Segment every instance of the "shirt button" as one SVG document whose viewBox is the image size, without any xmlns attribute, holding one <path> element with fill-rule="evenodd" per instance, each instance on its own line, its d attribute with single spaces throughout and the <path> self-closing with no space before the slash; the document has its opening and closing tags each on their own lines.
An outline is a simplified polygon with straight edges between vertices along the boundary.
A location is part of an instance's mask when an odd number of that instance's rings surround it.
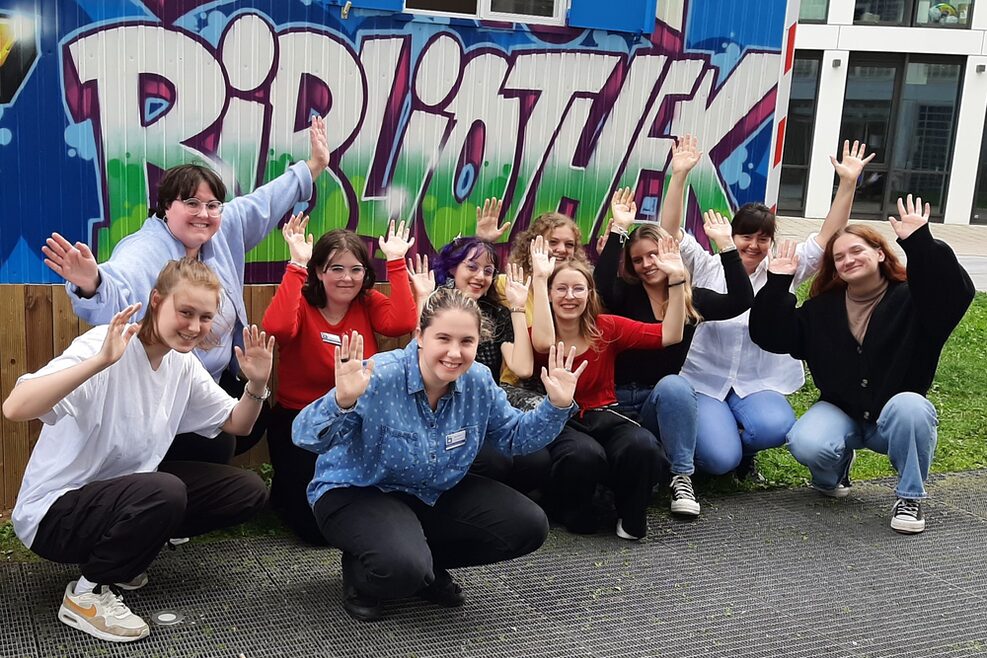
<svg viewBox="0 0 987 658">
<path fill-rule="evenodd" d="M 870 415 L 869 411 L 865 411 L 863 414 L 863 418 L 866 420 L 868 420 L 870 416 Z"/>
<path fill-rule="evenodd" d="M 862 388 L 866 388 L 868 385 L 868 380 L 865 378 L 861 380 L 860 384 Z"/>
<path fill-rule="evenodd" d="M 856 349 L 858 354 L 862 354 L 863 350 L 861 345 L 860 347 L 859 344 Z"/>
</svg>

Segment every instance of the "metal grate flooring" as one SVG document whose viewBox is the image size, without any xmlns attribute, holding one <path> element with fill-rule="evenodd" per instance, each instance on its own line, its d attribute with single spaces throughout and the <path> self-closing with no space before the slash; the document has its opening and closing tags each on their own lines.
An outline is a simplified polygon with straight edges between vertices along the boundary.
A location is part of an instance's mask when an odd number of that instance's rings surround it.
<svg viewBox="0 0 987 658">
<path fill-rule="evenodd" d="M 62 591 L 76 573 L 72 568 L 46 563 L 0 566 L 0 656 L 36 657 L 119 656 L 191 657 L 339 656 L 421 658 L 436 656 L 531 657 L 622 656 L 767 656 L 872 658 L 987 655 L 987 471 L 934 477 L 925 509 L 928 529 L 922 536 L 899 536 L 888 528 L 893 482 L 857 483 L 848 499 L 828 500 L 805 488 L 703 499 L 703 517 L 690 523 L 671 519 L 661 510 L 652 510 L 650 537 L 635 544 L 611 536 L 577 537 L 554 529 L 542 550 L 519 560 L 455 573 L 470 598 L 464 609 L 446 610 L 412 599 L 387 604 L 385 619 L 371 624 L 350 621 L 340 606 L 339 552 L 302 546 L 287 537 L 261 537 L 238 541 L 196 542 L 162 553 L 150 570 L 150 585 L 127 596 L 128 605 L 147 618 L 154 610 L 179 610 L 186 618 L 179 626 L 153 627 L 150 638 L 127 646 L 102 642 L 59 624 L 56 614 Z"/>
</svg>

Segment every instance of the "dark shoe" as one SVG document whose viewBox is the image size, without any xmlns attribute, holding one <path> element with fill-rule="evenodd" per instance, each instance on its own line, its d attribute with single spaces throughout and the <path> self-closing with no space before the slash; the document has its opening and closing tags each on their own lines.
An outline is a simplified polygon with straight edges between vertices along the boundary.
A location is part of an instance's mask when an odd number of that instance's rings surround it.
<svg viewBox="0 0 987 658">
<path fill-rule="evenodd" d="M 360 593 L 355 587 L 347 583 L 344 578 L 344 583 L 343 587 L 344 593 L 343 606 L 346 612 L 354 619 L 361 621 L 371 621 L 379 619 L 382 612 L 382 608 L 380 600 Z"/>
<path fill-rule="evenodd" d="M 755 482 L 763 482 L 764 478 L 759 472 L 756 465 L 755 455 L 744 455 L 734 472 L 734 477 L 741 482 L 748 480 Z"/>
<path fill-rule="evenodd" d="M 625 516 L 618 519 L 616 526 L 616 533 L 618 537 L 628 540 L 636 540 L 644 538 L 647 534 L 647 510 L 646 508 L 638 512 L 630 513 Z"/>
<path fill-rule="evenodd" d="M 429 585 L 418 592 L 417 596 L 434 604 L 445 607 L 462 607 L 466 600 L 466 596 L 460 585 L 455 582 L 447 571 L 443 569 L 435 569 L 435 580 Z"/>
<path fill-rule="evenodd" d="M 925 520 L 921 508 L 920 501 L 912 499 L 906 499 L 898 498 L 892 509 L 892 514 L 891 527 L 896 531 L 903 534 L 917 534 L 923 532 L 925 528 Z"/>
</svg>

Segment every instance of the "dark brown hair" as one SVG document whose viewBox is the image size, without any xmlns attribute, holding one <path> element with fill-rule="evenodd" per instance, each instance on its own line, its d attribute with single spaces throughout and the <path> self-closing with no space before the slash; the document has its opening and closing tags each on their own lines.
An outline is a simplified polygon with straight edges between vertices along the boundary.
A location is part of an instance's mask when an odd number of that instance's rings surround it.
<svg viewBox="0 0 987 658">
<path fill-rule="evenodd" d="M 874 249 L 879 249 L 884 253 L 885 259 L 878 264 L 880 273 L 887 281 L 906 281 L 906 270 L 895 252 L 884 238 L 876 229 L 859 224 L 851 224 L 834 234 L 828 241 L 826 245 L 820 270 L 813 281 L 809 293 L 810 298 L 815 297 L 835 289 L 846 289 L 847 285 L 837 272 L 833 253 L 835 242 L 839 237 L 848 234 L 859 237 Z"/>
<path fill-rule="evenodd" d="M 196 259 L 184 258 L 169 261 L 160 272 L 148 300 L 147 309 L 137 336 L 145 346 L 161 344 L 161 339 L 157 326 L 157 316 L 164 299 L 173 294 L 180 285 L 198 286 L 215 292 L 217 304 L 217 318 L 219 306 L 222 300 L 222 285 L 218 277 L 207 265 Z M 215 338 L 217 332 L 215 327 L 211 335 L 202 340 L 197 347 L 201 349 L 208 349 L 215 346 L 218 342 Z M 155 292 L 161 300 L 157 306 L 153 304 Z"/>
<path fill-rule="evenodd" d="M 747 203 L 739 208 L 731 221 L 731 235 L 751 235 L 760 233 L 774 240 L 776 225 L 776 216 L 768 207 L 760 203 Z"/>
<path fill-rule="evenodd" d="M 307 279 L 302 288 L 302 295 L 309 304 L 316 308 L 324 308 L 328 302 L 323 284 L 318 275 L 323 272 L 335 256 L 346 251 L 352 253 L 365 269 L 363 281 L 359 296 L 363 297 L 374 286 L 376 278 L 372 260 L 364 243 L 355 232 L 344 229 L 334 229 L 324 234 L 314 245 L 312 255 L 307 265 Z"/>
<path fill-rule="evenodd" d="M 219 176 L 212 170 L 204 166 L 192 164 L 186 164 L 170 168 L 165 173 L 158 186 L 157 206 L 149 208 L 148 216 L 155 216 L 164 220 L 166 211 L 170 204 L 176 200 L 182 200 L 193 197 L 201 183 L 205 182 L 218 201 L 224 201 L 227 193 L 226 187 Z"/>
</svg>

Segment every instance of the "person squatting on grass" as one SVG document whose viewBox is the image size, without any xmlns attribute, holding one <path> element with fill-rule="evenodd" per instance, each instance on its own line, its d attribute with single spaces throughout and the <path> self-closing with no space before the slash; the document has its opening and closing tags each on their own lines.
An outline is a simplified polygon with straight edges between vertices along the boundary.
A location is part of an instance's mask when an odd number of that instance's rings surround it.
<svg viewBox="0 0 987 658">
<path fill-rule="evenodd" d="M 697 391 L 697 433 L 694 464 L 699 470 L 717 475 L 735 471 L 742 478 L 755 473 L 754 455 L 763 449 L 781 446 L 796 417 L 785 396 L 799 390 L 805 382 L 803 364 L 789 356 L 768 353 L 751 341 L 748 328 L 748 312 L 729 320 L 700 324 L 680 373 Z M 681 253 L 694 285 L 726 293 L 723 260 L 709 253 L 690 235 L 680 230 L 687 174 L 701 159 L 696 138 L 686 134 L 673 149 L 670 183 L 662 206 L 661 227 L 680 240 Z M 857 179 L 874 154 L 865 157 L 866 144 L 844 142 L 842 161 L 829 157 L 841 181 L 821 230 L 798 245 L 800 264 L 791 282 L 793 291 L 817 271 L 828 239 L 848 223 Z M 738 209 L 730 224 L 733 240 L 755 292 L 766 284 L 770 250 L 776 229 L 776 217 L 765 205 L 749 203 Z"/>
<path fill-rule="evenodd" d="M 109 325 L 97 326 L 74 340 L 66 350 L 39 371 L 22 376 L 3 404 L 3 415 L 14 421 L 40 419 L 44 424 L 25 473 L 12 518 L 16 535 L 36 554 L 54 562 L 80 564 L 81 576 L 66 587 L 58 616 L 61 622 L 104 640 L 127 643 L 148 636 L 149 626 L 124 604 L 120 589 L 137 589 L 147 583 L 145 571 L 170 537 L 199 535 L 245 521 L 266 505 L 267 488 L 257 474 L 237 467 L 203 462 L 161 461 L 177 433 L 193 431 L 212 438 L 223 432 L 249 434 L 265 398 L 275 342 L 254 326 L 243 329 L 243 348 L 234 348 L 241 372 L 248 378 L 241 399 L 231 398 L 214 380 L 192 350 L 207 346 L 214 320 L 220 313 L 222 283 L 207 266 L 190 258 L 167 263 L 154 284 L 142 324 L 129 324 L 141 306 L 133 303 L 114 315 Z"/>
<path fill-rule="evenodd" d="M 316 454 L 293 445 L 291 437 L 292 422 L 301 409 L 328 392 L 334 385 L 334 356 L 343 336 L 353 331 L 365 336 L 365 354 L 372 357 L 378 350 L 375 333 L 395 337 L 413 332 L 419 319 L 403 258 L 414 241 L 403 221 L 395 230 L 393 221 L 378 243 L 384 255 L 391 288 L 391 298 L 374 289 L 375 275 L 372 261 L 363 240 L 352 231 L 337 229 L 327 232 L 313 245 L 313 238 L 305 233 L 308 220 L 297 214 L 281 229 L 291 256 L 280 285 L 263 317 L 262 328 L 277 339 L 279 352 L 277 401 L 272 410 L 267 436 L 273 473 L 271 485 L 271 504 L 280 517 L 294 533 L 309 543 L 324 544 L 325 540 L 315 521 L 305 492 L 315 472 Z"/>
<path fill-rule="evenodd" d="M 928 225 L 930 206 L 908 196 L 906 203 L 898 199 L 899 219 L 888 218 L 907 257 L 906 269 L 876 229 L 854 224 L 834 234 L 826 244 L 821 271 L 811 287 L 810 298 L 799 308 L 789 286 L 800 263 L 793 243 L 785 243 L 771 262 L 767 284 L 757 293 L 750 317 L 751 338 L 764 349 L 806 360 L 821 397 L 795 424 L 788 434 L 789 450 L 811 473 L 813 487 L 826 496 L 845 497 L 849 490 L 849 472 L 857 449 L 866 448 L 887 455 L 899 476 L 890 527 L 901 533 L 921 533 L 926 526 L 920 503 L 937 441 L 937 413 L 925 396 L 933 380 L 943 346 L 975 297 L 974 285 L 948 245 L 933 238 Z"/>
<path fill-rule="evenodd" d="M 647 535 L 647 510 L 653 487 L 658 483 L 666 462 L 654 435 L 632 418 L 618 412 L 614 380 L 615 359 L 622 351 L 634 349 L 658 349 L 682 341 L 685 314 L 684 285 L 686 274 L 674 240 L 659 240 L 656 264 L 669 280 L 669 301 L 662 323 L 641 323 L 620 316 L 602 314 L 590 269 L 573 259 L 557 267 L 540 235 L 530 247 L 535 305 L 531 334 L 536 366 L 543 364 L 550 347 L 560 340 L 575 349 L 580 367 L 588 367 L 574 393 L 581 412 L 567 423 L 559 436 L 547 447 L 553 461 L 549 486 L 549 505 L 572 533 L 596 533 L 599 521 L 591 514 L 591 504 L 598 485 L 607 485 L 613 492 L 617 515 L 616 534 L 624 539 L 639 539 Z"/>
<path fill-rule="evenodd" d="M 168 260 L 191 257 L 202 261 L 214 271 L 222 283 L 223 302 L 213 325 L 216 348 L 195 353 L 211 374 L 231 395 L 240 396 L 244 382 L 237 375 L 232 349 L 248 319 L 243 297 L 246 253 L 259 244 L 298 203 L 311 198 L 314 182 L 328 166 L 329 152 L 324 121 L 316 115 L 310 125 L 310 158 L 293 165 L 283 174 L 250 193 L 223 203 L 228 191 L 221 178 L 209 168 L 189 163 L 166 170 L 158 186 L 157 201 L 141 228 L 118 243 L 107 261 L 98 264 L 88 246 L 81 242 L 71 243 L 55 232 L 42 248 L 46 265 L 66 280 L 66 291 L 77 316 L 92 325 L 108 324 L 115 314 L 132 304 L 146 301 L 160 270 Z M 225 464 L 257 443 L 264 433 L 267 404 L 251 436 L 238 438 L 224 434 L 214 439 L 187 433 L 177 437 L 165 459 L 208 461 Z"/>
<path fill-rule="evenodd" d="M 380 617 L 382 600 L 416 595 L 440 605 L 454 607 L 464 604 L 465 595 L 446 570 L 507 560 L 536 550 L 547 537 L 548 525 L 544 512 L 528 498 L 504 484 L 467 472 L 482 444 L 489 443 L 508 453 L 521 454 L 540 449 L 557 435 L 575 408 L 572 397 L 585 364 L 573 370 L 574 350 L 566 356 L 564 345 L 553 346 L 540 376 L 549 397 L 528 413 L 512 408 L 486 367 L 475 364 L 475 354 L 481 339 L 481 312 L 475 301 L 455 289 L 439 288 L 425 301 L 415 339 L 405 348 L 379 354 L 364 365 L 363 338 L 354 332 L 335 353 L 336 388 L 301 411 L 292 425 L 295 444 L 319 454 L 315 475 L 307 494 L 327 542 L 341 550 L 345 611 L 356 619 L 371 620 Z"/>
<path fill-rule="evenodd" d="M 616 395 L 622 411 L 631 411 L 639 417 L 643 425 L 657 437 L 670 463 L 671 479 L 671 513 L 698 517 L 701 507 L 695 497 L 691 477 L 695 470 L 697 411 L 696 393 L 691 384 L 679 374 L 699 322 L 731 319 L 748 310 L 753 300 L 753 290 L 733 241 L 729 222 L 717 213 L 709 211 L 705 215 L 704 231 L 718 249 L 726 284 L 726 295 L 703 287 L 691 287 L 687 275 L 681 282 L 686 309 L 686 321 L 682 342 L 661 350 L 628 350 L 618 355 L 615 364 Z M 610 237 L 601 251 L 593 276 L 602 300 L 611 313 L 642 322 L 662 323 L 670 298 L 670 281 L 659 262 L 659 243 L 670 236 L 658 226 L 644 223 L 631 233 L 637 209 L 632 190 L 626 188 L 614 192 L 611 205 L 612 216 Z"/>
</svg>

